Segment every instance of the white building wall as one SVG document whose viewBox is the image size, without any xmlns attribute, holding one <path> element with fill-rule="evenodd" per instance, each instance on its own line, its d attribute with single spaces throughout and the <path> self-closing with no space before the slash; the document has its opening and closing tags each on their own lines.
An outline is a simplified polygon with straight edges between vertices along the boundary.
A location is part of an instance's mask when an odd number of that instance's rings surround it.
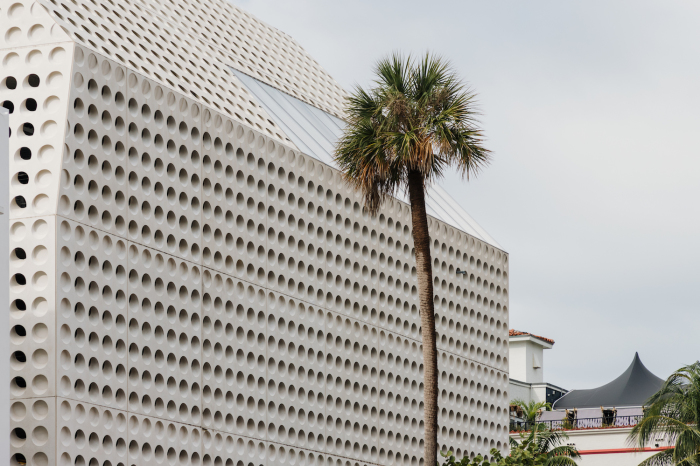
<svg viewBox="0 0 700 466">
<path fill-rule="evenodd" d="M 531 388 L 529 384 L 522 384 L 511 380 L 509 384 L 509 395 L 510 401 L 519 400 L 525 401 L 526 403 L 530 401 L 532 397 L 532 392 Z"/>
<path fill-rule="evenodd" d="M 509 344 L 509 373 L 511 378 L 522 382 L 531 383 L 540 383 L 544 382 L 543 365 L 543 346 L 533 342 L 527 337 L 521 340 L 511 340 Z"/>
<path fill-rule="evenodd" d="M 127 29 L 132 42 L 150 31 L 173 34 L 147 7 L 78 5 L 82 18 L 58 5 L 51 18 L 39 3 L 2 1 L 0 8 L 0 101 L 12 101 L 10 152 L 10 219 L 11 464 L 166 464 L 226 464 L 230 460 L 256 464 L 418 464 L 422 462 L 422 361 L 417 292 L 408 206 L 391 200 L 377 217 L 366 216 L 357 194 L 345 187 L 336 171 L 283 144 L 271 121 L 266 135 L 233 118 L 185 85 L 178 67 L 148 71 L 151 62 L 188 64 L 180 58 L 192 44 L 168 45 L 156 53 L 151 39 L 134 48 L 104 17 Z M 508 255 L 434 219 L 430 224 L 433 249 L 440 376 L 440 444 L 460 455 L 507 447 L 507 394 Z M 64 20 L 69 16 L 75 21 L 99 20 L 99 37 L 87 21 L 82 29 Z M 26 109 L 27 98 L 36 99 L 37 112 Z M 24 134 L 24 123 L 32 123 L 34 135 Z M 9 89 L 7 77 L 17 78 L 17 88 Z M 37 88 L 28 78 L 38 75 Z"/>
<path fill-rule="evenodd" d="M 628 444 L 627 440 L 632 428 L 611 428 L 607 429 L 574 430 L 565 432 L 569 437 L 565 444 L 575 446 L 581 455 L 575 462 L 580 466 L 637 466 L 645 459 L 657 453 L 663 448 L 667 448 L 668 444 L 660 441 L 648 447 L 643 451 L 639 451 Z M 520 441 L 520 433 L 513 433 L 510 437 Z"/>
<path fill-rule="evenodd" d="M 518 381 L 527 382 L 528 375 L 527 372 L 527 348 L 524 342 L 509 342 L 509 377 Z"/>
<path fill-rule="evenodd" d="M 529 403 L 530 401 L 541 402 L 546 402 L 546 394 L 547 384 L 541 384 L 537 385 L 520 383 L 519 381 L 511 379 L 509 383 L 509 393 L 510 401 L 519 400 Z"/>
<path fill-rule="evenodd" d="M 538 402 L 546 402 L 547 400 L 546 395 L 546 391 L 547 387 L 544 383 L 540 385 L 533 385 L 531 389 L 531 399 L 532 399 Z"/>
<path fill-rule="evenodd" d="M 613 429 L 598 429 L 567 432 L 569 439 L 567 443 L 572 444 L 582 453 L 582 457 L 576 462 L 581 466 L 637 466 L 645 459 L 658 452 L 658 448 L 654 444 L 648 451 L 636 451 L 626 442 L 632 428 L 615 428 Z M 665 443 L 659 443 L 659 447 L 665 447 Z"/>
</svg>

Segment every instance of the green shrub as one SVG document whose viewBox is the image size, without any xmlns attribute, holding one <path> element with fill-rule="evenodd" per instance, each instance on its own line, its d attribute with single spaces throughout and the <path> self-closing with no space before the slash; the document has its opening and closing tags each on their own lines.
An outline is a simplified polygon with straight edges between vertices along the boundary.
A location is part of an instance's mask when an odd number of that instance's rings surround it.
<svg viewBox="0 0 700 466">
<path fill-rule="evenodd" d="M 536 426 L 528 436 L 521 434 L 521 442 L 511 440 L 511 454 L 505 457 L 495 448 L 490 451 L 491 459 L 479 455 L 472 459 L 465 457 L 460 460 L 456 459 L 451 451 L 441 454 L 445 459 L 444 466 L 575 466 L 574 458 L 579 456 L 578 451 L 573 447 L 560 444 L 567 438 L 565 433 L 546 430 L 542 431 Z"/>
</svg>

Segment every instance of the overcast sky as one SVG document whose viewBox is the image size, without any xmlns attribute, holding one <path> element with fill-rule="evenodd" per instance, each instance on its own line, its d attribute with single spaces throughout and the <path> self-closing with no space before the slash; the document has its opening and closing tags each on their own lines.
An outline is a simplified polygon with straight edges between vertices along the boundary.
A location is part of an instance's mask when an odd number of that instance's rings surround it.
<svg viewBox="0 0 700 466">
<path fill-rule="evenodd" d="M 700 3 L 631 1 L 426 2 L 422 1 L 234 0 L 236 4 L 295 38 L 344 88 L 370 84 L 375 60 L 395 50 L 414 53 L 436 52 L 450 59 L 458 72 L 478 92 L 483 124 L 495 160 L 478 179 L 465 183 L 452 175 L 443 186 L 510 254 L 510 327 L 553 338 L 557 344 L 545 354 L 545 380 L 568 389 L 594 387 L 610 381 L 626 369 L 637 350 L 644 364 L 663 379 L 680 366 L 700 359 L 700 271 L 700 27 Z"/>
</svg>

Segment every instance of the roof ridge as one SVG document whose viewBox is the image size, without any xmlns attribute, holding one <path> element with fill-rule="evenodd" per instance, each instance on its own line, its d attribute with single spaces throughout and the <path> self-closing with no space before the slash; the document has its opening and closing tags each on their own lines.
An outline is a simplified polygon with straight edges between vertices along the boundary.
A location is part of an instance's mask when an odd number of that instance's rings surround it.
<svg viewBox="0 0 700 466">
<path fill-rule="evenodd" d="M 541 340 L 554 345 L 555 341 L 554 340 L 549 338 L 533 334 L 529 332 L 526 332 L 513 329 L 509 329 L 509 336 L 530 336 Z"/>
</svg>

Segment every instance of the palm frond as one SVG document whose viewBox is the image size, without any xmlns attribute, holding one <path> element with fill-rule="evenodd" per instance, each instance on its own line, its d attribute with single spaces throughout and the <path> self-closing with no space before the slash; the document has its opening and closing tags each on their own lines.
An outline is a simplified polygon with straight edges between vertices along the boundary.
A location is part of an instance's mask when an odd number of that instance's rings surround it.
<svg viewBox="0 0 700 466">
<path fill-rule="evenodd" d="M 512 448 L 514 448 L 518 446 L 520 444 L 514 438 L 509 436 L 509 446 Z"/>
<path fill-rule="evenodd" d="M 665 466 L 674 465 L 673 452 L 672 450 L 663 450 L 642 461 L 638 466 Z"/>
<path fill-rule="evenodd" d="M 511 401 L 511 405 L 519 407 L 523 412 L 525 420 L 529 423 L 535 423 L 539 418 L 543 410 L 551 410 L 551 404 L 546 402 L 538 402 L 534 400 L 527 402 L 520 399 L 516 399 Z"/>
<path fill-rule="evenodd" d="M 378 90 L 385 90 L 390 89 L 404 94 L 409 90 L 411 79 L 411 70 L 413 65 L 413 61 L 410 56 L 405 56 L 398 52 L 394 52 L 389 57 L 379 60 L 375 67 L 375 71 L 377 78 L 375 82 L 378 86 Z"/>
<path fill-rule="evenodd" d="M 697 426 L 700 419 L 700 362 L 682 368 L 675 372 L 665 381 L 660 390 L 647 400 L 647 406 L 643 418 L 632 430 L 628 439 L 628 444 L 642 448 L 661 439 L 665 443 L 672 445 L 670 449 L 660 452 L 645 460 L 640 466 L 663 466 L 667 465 L 682 466 L 700 466 L 700 431 Z"/>
<path fill-rule="evenodd" d="M 548 452 L 548 456 L 555 457 L 565 456 L 572 458 L 578 458 L 581 456 L 577 449 L 570 445 L 561 445 L 552 449 Z"/>
<path fill-rule="evenodd" d="M 634 427 L 628 439 L 630 444 L 642 447 L 650 443 L 657 438 L 662 437 L 667 441 L 673 443 L 685 432 L 689 429 L 689 425 L 696 425 L 700 419 L 700 363 L 694 363 L 675 372 L 666 380 L 660 390 L 648 400 L 647 405 L 643 419 Z"/>
<path fill-rule="evenodd" d="M 357 86 L 346 102 L 347 127 L 336 148 L 334 157 L 349 184 L 363 193 L 365 205 L 372 214 L 376 213 L 386 198 L 406 189 L 409 171 L 419 171 L 426 189 L 451 167 L 467 178 L 476 173 L 490 161 L 490 152 L 483 145 L 483 135 L 476 120 L 475 94 L 464 87 L 447 60 L 427 54 L 420 60 L 395 53 L 377 63 L 375 87 L 367 90 Z"/>
<path fill-rule="evenodd" d="M 545 466 L 576 466 L 577 464 L 575 460 L 569 457 L 565 456 L 558 456 L 556 457 L 551 457 L 546 461 Z"/>
<path fill-rule="evenodd" d="M 559 446 L 569 439 L 568 435 L 563 431 L 544 430 L 538 437 L 538 448 L 540 452 L 547 453 L 554 451 L 558 448 L 558 452 L 563 452 L 569 448 L 567 445 Z M 578 456 L 577 451 L 574 456 Z M 571 452 L 576 451 L 573 448 Z"/>
</svg>

